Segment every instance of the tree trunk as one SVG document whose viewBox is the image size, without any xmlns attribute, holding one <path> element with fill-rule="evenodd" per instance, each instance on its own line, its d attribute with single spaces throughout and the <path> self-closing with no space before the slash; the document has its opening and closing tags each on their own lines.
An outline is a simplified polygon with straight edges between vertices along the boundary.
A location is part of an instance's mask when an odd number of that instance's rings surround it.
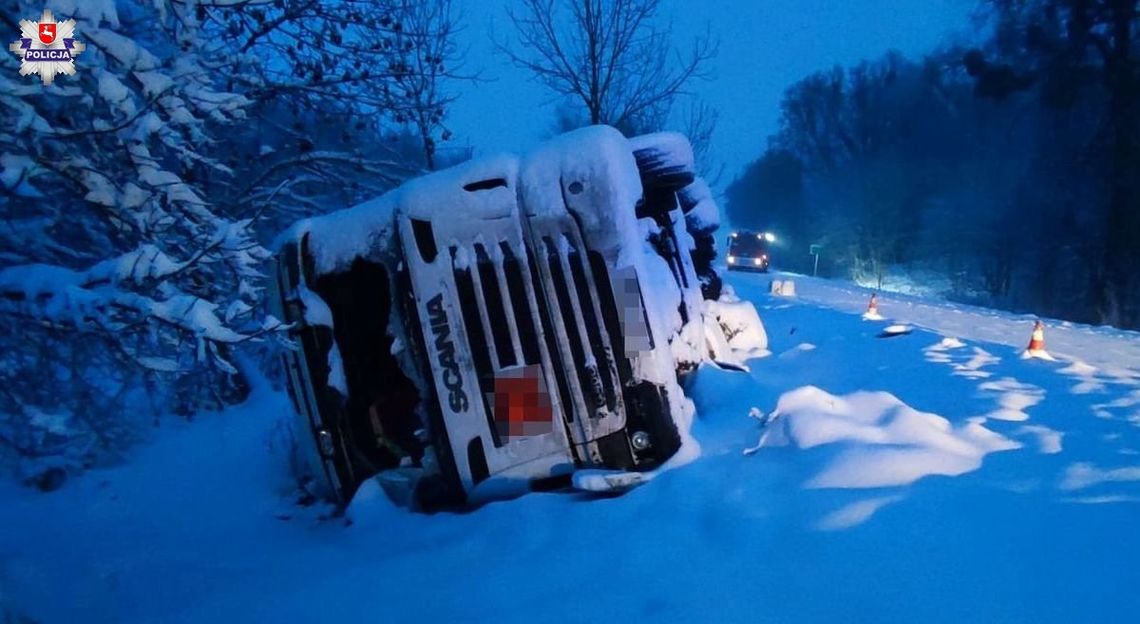
<svg viewBox="0 0 1140 624">
<path fill-rule="evenodd" d="M 1135 123 L 1136 82 L 1131 55 L 1131 29 L 1135 16 L 1134 0 L 1119 0 L 1112 5 L 1112 49 L 1105 66 L 1105 81 L 1109 93 L 1110 157 L 1109 202 L 1103 260 L 1104 279 L 1093 295 L 1097 297 L 1097 307 L 1103 322 L 1119 327 L 1135 327 L 1140 320 L 1137 316 L 1136 271 L 1140 269 L 1135 242 L 1140 235 L 1140 219 L 1137 214 L 1135 180 L 1137 154 L 1134 135 Z"/>
</svg>

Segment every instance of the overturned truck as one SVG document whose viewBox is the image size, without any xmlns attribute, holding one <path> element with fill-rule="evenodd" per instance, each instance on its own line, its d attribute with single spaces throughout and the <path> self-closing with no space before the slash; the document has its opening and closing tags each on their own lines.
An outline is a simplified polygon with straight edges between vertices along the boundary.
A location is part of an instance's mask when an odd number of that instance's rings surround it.
<svg viewBox="0 0 1140 624">
<path fill-rule="evenodd" d="M 683 136 L 665 133 L 628 139 L 610 127 L 596 126 L 558 137 L 530 154 L 479 159 L 411 181 L 372 202 L 297 223 L 278 239 L 274 275 L 276 313 L 291 326 L 292 347 L 282 357 L 312 489 L 345 504 L 364 481 L 377 476 L 390 495 L 415 508 L 431 510 L 566 486 L 573 472 L 586 467 L 637 473 L 661 466 L 685 444 L 692 408 L 678 384 L 678 374 L 724 346 L 716 319 L 707 319 L 703 299 L 720 295 L 710 250 L 694 243 L 694 235 L 712 240 L 716 211 L 704 183 L 694 176 L 691 149 Z"/>
</svg>

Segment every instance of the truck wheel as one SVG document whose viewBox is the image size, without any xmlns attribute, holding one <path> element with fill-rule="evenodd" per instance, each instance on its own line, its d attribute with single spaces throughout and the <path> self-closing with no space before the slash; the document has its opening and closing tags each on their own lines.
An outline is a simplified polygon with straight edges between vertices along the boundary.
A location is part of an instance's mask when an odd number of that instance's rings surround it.
<svg viewBox="0 0 1140 624">
<path fill-rule="evenodd" d="M 687 138 L 680 134 L 669 132 L 663 132 L 635 137 L 630 140 L 633 147 L 633 152 L 639 171 L 643 188 L 674 192 L 691 184 L 695 178 L 695 168 L 692 149 Z"/>
<path fill-rule="evenodd" d="M 678 200 L 683 212 L 687 215 L 697 206 L 704 201 L 713 201 L 712 193 L 707 184 L 702 178 L 696 178 L 692 183 L 679 190 L 677 194 Z"/>
</svg>

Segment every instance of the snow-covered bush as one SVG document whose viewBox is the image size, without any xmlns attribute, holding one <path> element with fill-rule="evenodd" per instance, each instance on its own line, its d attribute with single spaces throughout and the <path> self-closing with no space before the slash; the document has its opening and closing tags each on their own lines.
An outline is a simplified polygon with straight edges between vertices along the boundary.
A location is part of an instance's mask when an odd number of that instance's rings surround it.
<svg viewBox="0 0 1140 624">
<path fill-rule="evenodd" d="M 0 163 L 0 207 L 7 220 L 0 232 L 0 409 L 0 459 L 21 458 L 20 465 L 55 462 L 68 469 L 108 459 L 128 442 L 140 405 L 122 408 L 148 386 L 154 399 L 188 409 L 210 398 L 220 400 L 242 388 L 231 358 L 236 346 L 279 329 L 275 320 L 258 316 L 260 265 L 269 253 L 253 239 L 251 217 L 219 210 L 210 200 L 212 189 L 233 171 L 212 154 L 228 128 L 244 122 L 247 98 L 219 87 L 213 59 L 205 53 L 184 5 L 164 2 L 60 2 L 50 3 L 60 18 L 76 18 L 77 39 L 86 44 L 77 73 L 47 87 L 16 72 L 17 56 L 6 55 L 0 75 Z M 3 2 L 3 15 L 35 18 L 43 8 L 39 2 Z"/>
<path fill-rule="evenodd" d="M 5 53 L 0 65 L 0 202 L 0 430 L 0 463 L 32 479 L 112 459 L 160 412 L 193 412 L 243 396 L 245 385 L 237 365 L 239 351 L 265 357 L 281 324 L 263 313 L 262 263 L 269 257 L 258 237 L 299 216 L 328 211 L 374 195 L 452 155 L 439 153 L 437 145 L 450 137 L 443 123 L 451 98 L 438 84 L 457 67 L 450 0 L 424 2 L 343 0 L 229 0 L 222 2 L 159 0 L 48 0 L 47 7 L 61 20 L 76 19 L 76 39 L 86 45 L 74 75 L 59 76 L 50 87 L 18 73 L 19 56 Z M 13 21 L 38 18 L 46 6 L 26 0 L 0 0 L 0 14 Z"/>
</svg>

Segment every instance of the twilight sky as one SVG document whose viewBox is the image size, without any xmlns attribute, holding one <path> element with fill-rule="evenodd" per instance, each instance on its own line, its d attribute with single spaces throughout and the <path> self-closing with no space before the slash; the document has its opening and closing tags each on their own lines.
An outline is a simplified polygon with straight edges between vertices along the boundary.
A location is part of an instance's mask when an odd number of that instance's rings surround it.
<svg viewBox="0 0 1140 624">
<path fill-rule="evenodd" d="M 692 38 L 690 32 L 703 30 L 705 23 L 720 41 L 719 54 L 713 62 L 713 80 L 695 83 L 695 92 L 721 112 L 711 155 L 726 166 L 718 185 L 722 189 L 762 152 L 768 135 L 776 129 L 781 94 L 788 85 L 812 72 L 838 64 L 849 65 L 894 49 L 915 57 L 969 31 L 969 14 L 977 5 L 977 0 L 663 0 L 664 20 L 671 23 L 678 44 L 687 47 Z M 548 91 L 494 49 L 490 38 L 512 34 L 504 9 L 516 0 L 458 0 L 467 25 L 459 40 L 469 50 L 463 70 L 480 73 L 484 81 L 476 85 L 458 85 L 459 100 L 452 108 L 449 124 L 460 142 L 469 141 L 479 155 L 499 151 L 524 151 L 551 133 L 556 101 Z"/>
</svg>

